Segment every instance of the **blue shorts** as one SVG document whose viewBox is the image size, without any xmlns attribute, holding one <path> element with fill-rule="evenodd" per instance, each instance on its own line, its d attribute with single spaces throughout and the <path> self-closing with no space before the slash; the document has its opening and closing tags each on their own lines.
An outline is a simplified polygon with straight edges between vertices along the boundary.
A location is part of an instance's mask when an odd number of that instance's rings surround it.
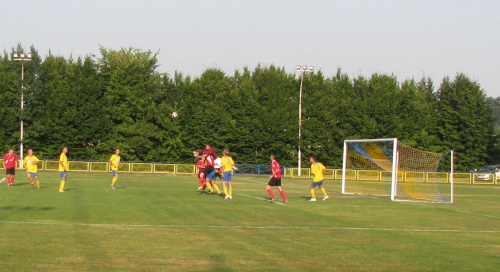
<svg viewBox="0 0 500 272">
<path fill-rule="evenodd" d="M 27 172 L 27 174 L 33 176 L 34 177 L 38 176 L 38 173 Z"/>
<path fill-rule="evenodd" d="M 227 171 L 223 173 L 224 175 L 224 177 L 222 177 L 222 181 L 225 182 L 230 182 L 232 177 L 232 171 Z"/>
<path fill-rule="evenodd" d="M 319 181 L 321 182 L 312 182 L 311 187 L 315 187 L 323 184 L 323 181 Z"/>
<path fill-rule="evenodd" d="M 207 175 L 206 178 L 210 180 L 215 180 L 216 178 L 216 176 L 215 171 L 213 171 Z"/>
<path fill-rule="evenodd" d="M 61 170 L 60 175 L 61 178 L 65 178 L 67 176 L 67 172 L 66 171 L 62 171 Z"/>
<path fill-rule="evenodd" d="M 112 170 L 111 175 L 112 173 L 112 176 L 118 175 L 118 171 L 116 170 Z"/>
</svg>

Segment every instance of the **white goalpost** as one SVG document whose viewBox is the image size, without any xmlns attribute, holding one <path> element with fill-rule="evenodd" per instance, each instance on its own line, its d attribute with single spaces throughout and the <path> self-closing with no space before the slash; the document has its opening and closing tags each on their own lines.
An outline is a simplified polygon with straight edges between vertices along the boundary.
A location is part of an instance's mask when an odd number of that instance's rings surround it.
<svg viewBox="0 0 500 272">
<path fill-rule="evenodd" d="M 453 203 L 453 186 L 454 164 L 453 151 L 446 153 L 439 153 L 420 150 L 403 144 L 396 138 L 387 138 L 383 139 L 370 139 L 344 140 L 342 179 L 342 194 L 355 194 L 385 196 L 390 196 L 392 201 L 412 201 L 446 203 Z M 450 163 L 450 171 L 443 171 L 439 168 L 448 159 Z"/>
</svg>

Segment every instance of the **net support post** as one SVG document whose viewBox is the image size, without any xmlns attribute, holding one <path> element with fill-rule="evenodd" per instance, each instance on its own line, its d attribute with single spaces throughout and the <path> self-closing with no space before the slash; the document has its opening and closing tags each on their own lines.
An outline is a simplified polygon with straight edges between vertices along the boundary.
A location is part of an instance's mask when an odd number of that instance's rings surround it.
<svg viewBox="0 0 500 272">
<path fill-rule="evenodd" d="M 451 160 L 450 158 L 451 163 L 450 174 L 450 187 L 451 192 L 450 201 L 452 203 L 454 203 L 454 150 L 451 150 Z"/>
<path fill-rule="evenodd" d="M 397 188 L 398 168 L 399 155 L 398 152 L 398 139 L 394 137 L 393 142 L 394 140 L 393 149 L 393 154 L 392 173 L 391 192 L 391 200 L 394 201 L 395 199 L 396 192 Z"/>
<path fill-rule="evenodd" d="M 347 154 L 347 143 L 348 142 L 344 141 L 343 156 L 342 173 L 342 194 L 346 194 L 345 190 L 346 176 L 346 172 Z"/>
</svg>

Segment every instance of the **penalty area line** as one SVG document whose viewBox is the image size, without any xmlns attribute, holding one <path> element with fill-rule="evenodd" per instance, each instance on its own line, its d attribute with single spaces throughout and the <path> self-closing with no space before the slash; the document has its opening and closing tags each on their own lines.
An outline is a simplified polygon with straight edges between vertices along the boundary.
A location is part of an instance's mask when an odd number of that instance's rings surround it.
<svg viewBox="0 0 500 272">
<path fill-rule="evenodd" d="M 294 230 L 326 230 L 349 231 L 374 231 L 397 232 L 433 233 L 500 233 L 500 230 L 471 230 L 449 229 L 423 229 L 391 228 L 376 228 L 354 227 L 335 227 L 291 226 L 262 226 L 240 225 L 229 226 L 225 225 L 168 225 L 136 224 L 110 224 L 76 223 L 50 222 L 40 222 L 4 221 L 0 221 L 0 224 L 13 224 L 36 225 L 70 226 L 110 227 L 146 228 L 194 229 L 204 229 L 208 228 L 217 229 L 271 229 Z"/>
<path fill-rule="evenodd" d="M 237 195 L 243 196 L 256 199 L 267 201 L 269 202 L 269 200 L 265 198 L 253 196 L 239 193 L 234 193 Z M 280 205 L 284 205 L 284 203 L 276 202 L 272 202 L 272 203 Z"/>
</svg>

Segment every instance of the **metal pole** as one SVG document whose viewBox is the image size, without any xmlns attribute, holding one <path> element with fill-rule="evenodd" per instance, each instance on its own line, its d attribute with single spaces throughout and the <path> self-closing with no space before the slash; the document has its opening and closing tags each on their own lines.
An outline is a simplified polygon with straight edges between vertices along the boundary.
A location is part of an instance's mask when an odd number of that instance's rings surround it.
<svg viewBox="0 0 500 272">
<path fill-rule="evenodd" d="M 306 72 L 302 72 L 302 73 L 299 98 L 299 134 L 298 153 L 298 176 L 301 176 L 301 144 L 301 134 L 302 114 L 302 101 L 303 85 L 304 73 Z"/>
<path fill-rule="evenodd" d="M 24 61 L 21 61 L 22 65 L 21 76 L 21 96 L 20 107 L 21 111 L 20 124 L 20 157 L 21 161 L 20 165 L 20 169 L 23 169 L 23 158 L 24 154 L 23 149 L 23 122 L 22 118 L 24 101 L 24 96 L 23 98 L 24 90 L 24 84 L 23 86 L 24 80 Z"/>
</svg>

